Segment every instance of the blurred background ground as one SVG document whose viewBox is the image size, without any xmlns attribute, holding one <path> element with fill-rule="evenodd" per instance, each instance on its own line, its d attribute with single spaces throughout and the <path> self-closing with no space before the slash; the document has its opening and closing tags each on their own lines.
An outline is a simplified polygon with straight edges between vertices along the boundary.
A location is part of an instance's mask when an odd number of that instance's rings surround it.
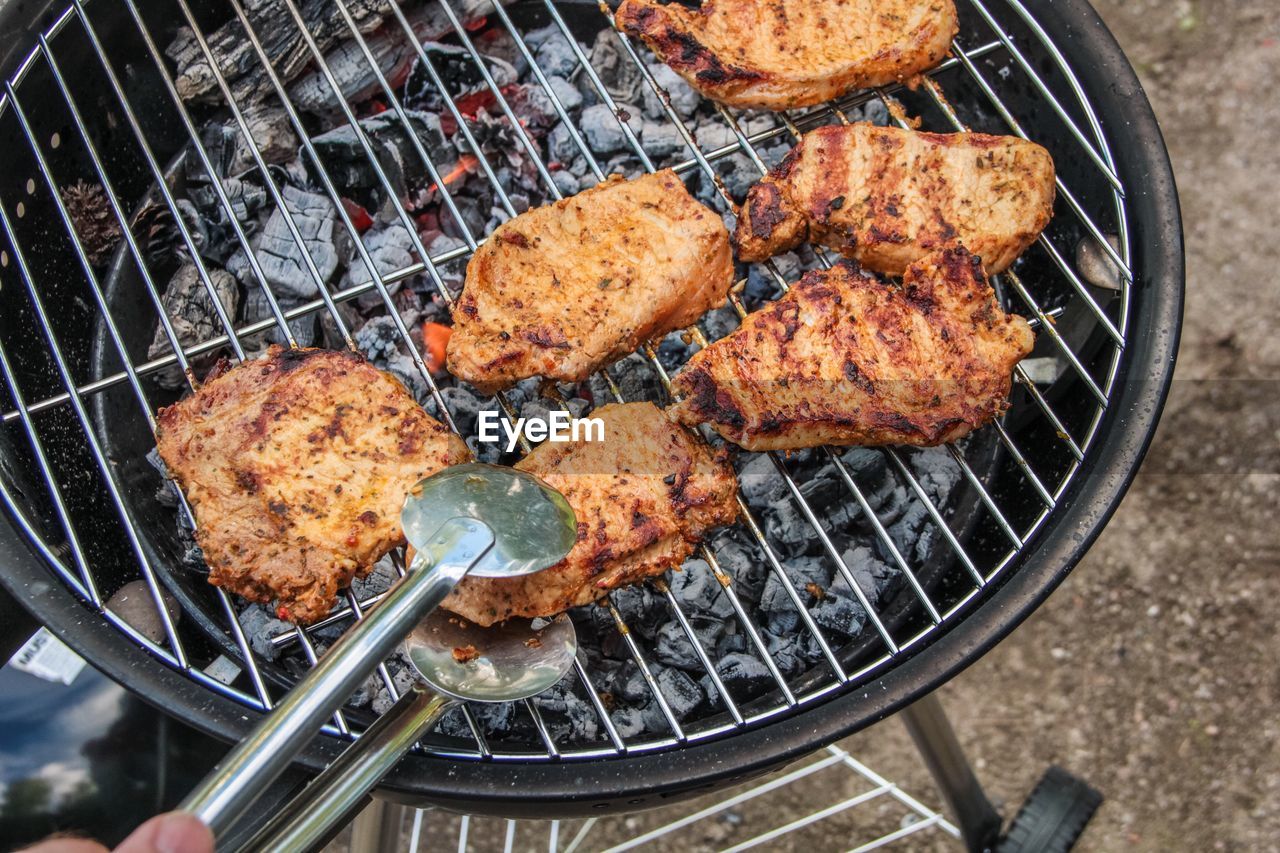
<svg viewBox="0 0 1280 853">
<path fill-rule="evenodd" d="M 1280 845 L 1280 738 L 1276 601 L 1280 600 L 1280 542 L 1275 511 L 1280 502 L 1280 285 L 1280 234 L 1276 233 L 1280 200 L 1280 9 L 1270 0 L 1207 3 L 1158 0 L 1094 0 L 1136 68 L 1160 120 L 1176 173 L 1184 215 L 1188 287 L 1183 341 L 1174 390 L 1148 461 L 1113 520 L 1091 552 L 1048 603 L 998 648 L 942 690 L 943 701 L 989 792 L 1010 816 L 1050 762 L 1065 766 L 1103 791 L 1107 797 L 1078 850 L 1264 850 Z M 893 720 L 848 739 L 842 746 L 933 805 L 941 802 L 898 721 Z M 768 800 L 773 826 L 857 793 L 823 776 Z M 866 837 L 866 813 L 853 812 L 765 849 L 836 851 Z M 710 821 L 673 842 L 677 849 L 718 848 L 752 834 L 723 822 Z M 641 815 L 592 837 L 591 848 L 671 818 Z M 916 838 L 896 849 L 959 849 L 934 836 Z M 546 835 L 530 832 L 524 845 L 545 845 Z"/>
</svg>

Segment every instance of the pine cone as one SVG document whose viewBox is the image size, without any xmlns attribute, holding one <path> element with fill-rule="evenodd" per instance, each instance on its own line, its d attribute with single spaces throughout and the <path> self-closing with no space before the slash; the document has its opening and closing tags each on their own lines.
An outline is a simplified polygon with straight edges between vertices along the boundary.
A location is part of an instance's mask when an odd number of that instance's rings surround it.
<svg viewBox="0 0 1280 853">
<path fill-rule="evenodd" d="M 105 191 L 101 185 L 79 181 L 75 184 L 63 188 L 61 195 L 83 248 L 91 264 L 95 266 L 106 265 L 122 236 L 122 230 L 112 211 Z"/>
</svg>

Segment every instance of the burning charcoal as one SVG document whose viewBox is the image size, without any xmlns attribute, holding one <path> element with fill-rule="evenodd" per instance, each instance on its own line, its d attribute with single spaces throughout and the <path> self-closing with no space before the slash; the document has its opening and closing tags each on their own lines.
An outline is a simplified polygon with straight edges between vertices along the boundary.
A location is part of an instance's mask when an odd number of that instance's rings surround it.
<svg viewBox="0 0 1280 853">
<path fill-rule="evenodd" d="M 660 626 L 670 618 L 665 601 L 651 588 L 645 585 L 635 585 L 612 592 L 610 599 L 630 630 L 636 634 L 647 639 L 653 639 L 658 632 Z M 608 621 L 609 626 L 613 628 L 613 621 L 607 609 L 596 608 Z"/>
<path fill-rule="evenodd" d="M 324 62 L 337 84 L 341 96 L 348 104 L 357 104 L 375 97 L 383 97 L 383 91 L 375 71 L 366 58 L 359 44 L 352 39 L 341 42 L 324 56 Z M 390 80 L 399 79 L 416 59 L 416 54 L 399 27 L 387 27 L 366 38 L 366 45 L 379 70 Z M 299 110 L 323 117 L 339 114 L 341 103 L 321 70 L 315 69 L 305 73 L 287 88 L 290 100 Z"/>
<path fill-rule="evenodd" d="M 373 365 L 385 370 L 388 360 L 399 350 L 402 340 L 393 320 L 387 316 L 379 316 L 371 319 L 355 332 L 354 339 L 358 349 Z"/>
<path fill-rule="evenodd" d="M 703 150 L 711 151 L 728 146 L 736 146 L 738 141 L 733 129 L 718 115 L 712 114 L 701 118 L 695 126 L 694 135 L 696 140 Z"/>
<path fill-rule="evenodd" d="M 735 593 L 740 599 L 753 604 L 758 602 L 768 570 L 767 562 L 762 554 L 758 559 L 744 546 L 726 536 L 721 538 L 712 549 L 722 570 L 731 577 Z"/>
<path fill-rule="evenodd" d="M 571 83 L 565 77 L 553 75 L 548 77 L 548 86 L 565 111 L 572 112 L 582 106 L 583 100 L 581 92 Z"/>
<path fill-rule="evenodd" d="M 866 611 L 854 597 L 828 592 L 809 611 L 818 625 L 848 636 L 855 636 L 860 633 L 867 619 Z"/>
<path fill-rule="evenodd" d="M 669 586 L 673 595 L 687 611 L 723 618 L 730 616 L 733 612 L 732 604 L 715 575 L 706 561 L 699 559 L 692 559 L 685 562 L 680 571 L 673 571 L 670 576 Z"/>
<path fill-rule="evenodd" d="M 688 119 L 697 108 L 701 100 L 699 95 L 674 71 L 667 65 L 660 63 L 650 63 L 648 67 L 656 83 L 669 94 L 671 106 L 682 119 Z M 646 84 L 642 89 L 643 107 L 646 115 L 654 119 L 666 120 L 668 118 L 658 95 L 654 92 L 652 87 Z"/>
<path fill-rule="evenodd" d="M 850 475 L 864 492 L 870 487 L 874 487 L 883 482 L 888 470 L 888 462 L 883 452 L 879 449 L 866 447 L 854 447 L 844 452 L 840 457 L 842 463 Z"/>
<path fill-rule="evenodd" d="M 717 641 L 715 648 L 715 658 L 719 660 L 736 653 L 743 653 L 747 651 L 749 643 L 746 635 L 738 633 L 724 633 Z"/>
<path fill-rule="evenodd" d="M 685 147 L 685 141 L 679 130 L 673 124 L 651 121 L 645 121 L 642 126 L 640 136 L 643 146 L 648 154 L 655 159 L 661 161 L 678 153 Z"/>
<path fill-rule="evenodd" d="M 263 162 L 269 165 L 286 163 L 297 156 L 299 142 L 287 113 L 282 107 L 274 104 L 255 102 L 245 107 L 242 112 L 254 144 Z M 257 168 L 257 161 L 238 122 L 231 120 L 221 125 L 209 125 L 201 135 L 208 151 L 213 134 L 221 134 L 221 156 L 212 160 L 221 178 L 238 176 Z"/>
<path fill-rule="evenodd" d="M 434 730 L 441 735 L 466 740 L 473 740 L 472 732 L 460 707 L 455 707 L 448 711 L 437 724 Z M 511 703 L 503 703 L 504 707 Z"/>
<path fill-rule="evenodd" d="M 751 186 L 761 179 L 761 173 L 753 161 L 744 154 L 736 153 L 720 161 L 718 170 L 727 190 L 737 203 L 741 203 Z"/>
<path fill-rule="evenodd" d="M 803 671 L 808 666 L 798 637 L 793 628 L 784 633 L 780 634 L 765 630 L 763 637 L 766 648 L 774 664 L 784 677 L 790 678 Z"/>
<path fill-rule="evenodd" d="M 277 74 L 287 84 L 310 67 L 313 57 L 286 5 L 257 1 L 245 3 L 246 14 Z M 242 103 L 261 98 L 269 87 L 254 48 L 235 19 L 208 35 L 207 42 L 223 76 L 230 83 L 233 99 Z M 220 101 L 220 88 L 201 46 L 188 27 L 180 27 L 165 52 L 177 68 L 176 88 L 184 101 Z M 350 30 L 336 4 L 300 3 L 302 16 L 314 43 L 322 54 L 350 37 Z M 424 41 L 439 38 L 454 31 L 449 18 L 436 4 L 412 5 L 405 14 L 416 37 Z M 381 0 L 345 0 L 343 5 L 362 34 L 377 31 L 389 9 Z M 490 11 L 490 0 L 462 0 L 450 3 L 454 13 L 464 24 Z M 391 24 L 392 31 L 402 37 L 398 25 Z"/>
<path fill-rule="evenodd" d="M 795 556 L 818 553 L 822 546 L 808 519 L 795 504 L 788 500 L 773 505 L 770 511 L 765 514 L 765 531 L 769 541 L 784 553 Z"/>
<path fill-rule="evenodd" d="M 73 224 L 76 235 L 90 263 L 95 266 L 101 266 L 107 263 L 123 235 L 122 229 L 111 208 L 105 191 L 101 185 L 78 181 L 61 189 L 61 199 Z"/>
<path fill-rule="evenodd" d="M 759 660 L 751 655 L 740 653 L 730 653 L 719 659 L 716 664 L 716 670 L 730 695 L 740 699 L 759 695 L 773 685 L 773 677 L 765 665 Z"/>
<path fill-rule="evenodd" d="M 658 360 L 669 373 L 675 372 L 688 361 L 692 354 L 694 348 L 691 342 L 684 341 L 684 332 L 677 331 L 668 334 L 663 338 L 658 347 Z"/>
<path fill-rule="evenodd" d="M 397 196 L 405 197 L 411 185 L 425 182 L 428 172 L 395 111 L 386 111 L 360 120 L 360 126 L 377 156 L 377 160 Z M 366 156 L 357 133 L 350 125 L 343 125 L 313 139 L 313 144 L 329 175 L 336 184 L 348 191 L 365 189 L 381 202 L 384 192 L 382 183 L 373 165 Z M 456 164 L 456 158 L 441 128 L 439 116 L 435 113 L 407 110 L 405 115 L 416 136 L 441 174 L 447 174 Z"/>
<path fill-rule="evenodd" d="M 768 454 L 743 454 L 738 458 L 746 463 L 739 466 L 738 477 L 743 495 L 749 504 L 758 508 L 767 508 L 785 499 L 788 493 L 788 488 Z"/>
<path fill-rule="evenodd" d="M 186 348 L 226 332 L 217 314 L 213 301 L 196 265 L 192 263 L 184 263 L 169 281 L 162 298 L 165 313 L 181 346 Z M 233 276 L 221 269 L 207 268 L 210 283 L 228 317 L 235 318 L 239 299 L 239 289 Z M 171 353 L 171 344 L 163 325 L 157 322 L 155 335 L 147 353 L 148 358 L 154 359 Z M 157 374 L 156 381 L 164 388 L 178 388 L 185 384 L 185 378 L 176 367 Z"/>
<path fill-rule="evenodd" d="M 544 722 L 557 741 L 593 741 L 598 736 L 598 720 L 592 707 L 573 692 L 571 686 L 574 682 L 574 676 L 570 675 L 533 699 L 542 714 Z"/>
<path fill-rule="evenodd" d="M 925 506 L 914 497 L 903 502 L 906 508 L 899 520 L 887 528 L 888 536 L 909 565 L 913 560 L 920 561 L 927 557 L 931 538 L 925 534 L 925 526 L 929 518 Z M 892 556 L 883 542 L 878 540 L 876 545 L 886 558 Z"/>
<path fill-rule="evenodd" d="M 248 225 L 256 219 L 258 212 L 266 208 L 270 198 L 265 189 L 254 181 L 235 177 L 219 178 L 222 190 L 230 205 L 231 212 L 240 223 Z M 218 195 L 206 180 L 191 179 L 191 184 L 187 192 L 188 199 L 199 210 L 201 218 L 214 220 L 221 223 L 226 221 L 226 210 L 222 205 Z"/>
<path fill-rule="evenodd" d="M 397 222 L 383 227 L 374 227 L 361 236 L 361 241 L 372 259 L 378 275 L 382 277 L 405 269 L 414 263 L 412 236 L 402 224 Z M 370 282 L 373 278 L 363 259 L 357 254 L 341 280 L 341 287 L 345 289 Z M 357 304 L 366 312 L 382 304 L 381 295 L 374 290 L 357 297 Z M 396 281 L 386 284 L 388 292 L 394 294 L 399 290 L 402 282 Z"/>
<path fill-rule="evenodd" d="M 546 91 L 539 84 L 516 84 L 503 92 L 514 113 L 525 126 L 543 132 L 560 120 L 553 103 Z"/>
<path fill-rule="evenodd" d="M 888 126 L 890 118 L 886 104 L 879 99 L 873 99 L 862 106 L 862 120 L 881 126 Z"/>
<path fill-rule="evenodd" d="M 613 695 L 633 704 L 643 703 L 650 698 L 650 690 L 638 665 L 634 661 L 626 660 L 610 682 L 610 691 Z"/>
<path fill-rule="evenodd" d="M 637 353 L 633 353 L 612 366 L 609 370 L 620 390 L 624 401 L 656 400 L 661 398 L 660 383 L 645 357 Z M 593 397 L 598 404 L 613 401 L 612 393 L 607 384 L 595 375 L 588 382 Z"/>
<path fill-rule="evenodd" d="M 463 113 L 470 114 L 478 107 L 492 105 L 495 99 L 469 50 L 461 46 L 433 41 L 422 44 L 423 49 L 448 93 Z M 430 75 L 415 58 L 404 87 L 404 103 L 415 109 L 431 113 L 444 113 L 447 109 L 440 90 L 433 82 Z M 485 65 L 499 88 L 515 84 L 520 75 L 510 62 L 496 56 L 482 54 Z"/>
<path fill-rule="evenodd" d="M 943 503 L 959 481 L 962 473 L 959 465 L 943 447 L 920 449 L 910 454 L 909 464 L 918 481 L 937 507 Z"/>
<path fill-rule="evenodd" d="M 701 320 L 702 326 L 708 339 L 713 341 L 724 337 L 738 328 L 739 320 L 737 313 L 729 307 L 719 307 L 712 309 L 704 315 Z"/>
<path fill-rule="evenodd" d="M 486 222 L 478 201 L 472 198 L 463 196 L 455 196 L 454 201 L 462 218 L 462 224 L 457 220 L 450 209 L 442 206 L 440 213 L 440 222 L 442 231 L 447 235 L 460 240 L 469 232 L 473 237 L 485 233 Z"/>
<path fill-rule="evenodd" d="M 667 665 L 687 670 L 698 671 L 701 667 L 698 657 L 688 636 L 679 623 L 673 620 L 663 625 L 658 631 L 654 647 L 658 660 Z"/>
<path fill-rule="evenodd" d="M 639 159 L 628 146 L 627 150 L 611 157 L 603 168 L 606 175 L 614 174 L 621 175 L 629 180 L 642 176 L 646 171 Z"/>
<path fill-rule="evenodd" d="M 841 557 L 868 601 L 874 606 L 878 603 L 885 589 L 897 574 L 897 570 L 878 558 L 875 551 L 870 547 L 862 545 L 846 550 Z M 833 580 L 830 589 L 839 594 L 854 596 L 841 572 Z"/>
<path fill-rule="evenodd" d="M 561 169 L 551 172 L 552 179 L 558 191 L 565 197 L 569 197 L 579 192 L 581 188 L 578 178 L 566 169 Z"/>
<path fill-rule="evenodd" d="M 385 685 L 381 679 L 375 679 L 376 686 L 370 705 L 371 709 L 378 715 L 384 714 L 394 705 L 396 700 L 392 698 Z M 392 682 L 400 696 L 413 685 L 416 679 L 415 671 L 410 667 L 403 667 L 398 671 L 392 673 Z"/>
<path fill-rule="evenodd" d="M 157 449 L 154 447 L 146 452 L 145 457 L 148 463 L 152 465 L 161 476 L 161 485 L 156 489 L 155 497 L 158 503 L 171 509 L 176 509 L 180 504 L 177 488 L 161 458 Z"/>
<path fill-rule="evenodd" d="M 624 739 L 637 736 L 645 731 L 645 719 L 640 710 L 632 707 L 622 707 L 610 712 L 610 717 L 620 737 Z"/>
<path fill-rule="evenodd" d="M 375 678 L 371 676 L 364 681 L 351 695 L 347 700 L 347 704 L 352 707 L 362 707 L 368 704 L 376 691 L 376 683 Z"/>
<path fill-rule="evenodd" d="M 580 121 L 583 136 L 592 150 L 598 154 L 606 154 L 621 150 L 627 146 L 627 140 L 621 127 L 622 118 L 605 104 L 597 104 L 583 109 Z M 628 119 L 629 123 L 634 122 L 633 130 L 640 130 L 642 126 L 637 119 Z"/>
<path fill-rule="evenodd" d="M 802 482 L 799 487 L 801 494 L 820 517 L 831 507 L 843 505 L 843 499 L 845 484 L 838 477 L 832 466 L 825 466 L 816 474 Z"/>
<path fill-rule="evenodd" d="M 297 229 L 321 279 L 318 283 L 300 257 L 300 251 L 286 222 L 286 213 L 279 208 L 274 209 L 256 242 L 255 251 L 264 275 L 278 295 L 288 294 L 298 299 L 310 299 L 318 294 L 320 286 L 329 280 L 349 251 L 349 239 L 337 230 L 335 209 L 327 197 L 286 185 L 281 194 L 287 211 Z"/>
<path fill-rule="evenodd" d="M 274 323 L 268 331 L 245 338 L 242 342 L 247 354 L 254 358 L 271 343 L 285 344 L 286 340 L 279 327 L 267 296 L 261 287 L 253 286 L 246 289 L 242 311 L 242 322 L 249 323 L 270 319 Z M 315 344 L 318 337 L 316 330 L 316 314 L 306 314 L 288 321 L 289 328 L 299 346 L 307 347 Z M 302 303 L 298 300 L 278 299 L 278 304 L 282 312 L 286 312 Z"/>
<path fill-rule="evenodd" d="M 629 57 L 612 30 L 606 28 L 599 31 L 589 54 L 591 65 L 596 71 L 606 90 L 616 102 L 639 103 L 647 86 L 639 67 Z"/>
<path fill-rule="evenodd" d="M 549 155 L 551 160 L 563 164 L 572 164 L 573 160 L 579 156 L 579 150 L 567 125 L 562 122 L 554 127 L 548 135 L 547 142 Z"/>
<path fill-rule="evenodd" d="M 267 660 L 276 660 L 279 650 L 270 641 L 273 636 L 291 631 L 293 627 L 288 623 L 273 617 L 261 605 L 251 604 L 237 615 L 246 638 L 249 642 L 252 650 L 256 655 Z"/>
<path fill-rule="evenodd" d="M 398 575 L 390 557 L 384 557 L 376 563 L 371 571 L 363 578 L 357 577 L 352 580 L 351 587 L 352 591 L 361 602 L 385 592 L 397 579 Z"/>
<path fill-rule="evenodd" d="M 657 684 L 670 709 L 677 720 L 682 720 L 703 703 L 705 697 L 700 687 L 689 675 L 678 669 L 653 663 L 652 667 Z"/>
<path fill-rule="evenodd" d="M 567 38 L 555 23 L 529 33 L 525 37 L 526 43 L 531 49 L 540 69 L 547 75 L 567 78 L 579 64 L 572 46 Z"/>
<path fill-rule="evenodd" d="M 801 601 L 807 601 L 819 596 L 831 584 L 832 570 L 820 557 L 799 557 L 782 563 L 783 572 L 800 597 Z M 760 602 L 760 609 L 767 611 L 782 611 L 794 609 L 790 598 L 776 573 L 771 573 L 765 583 Z"/>
<path fill-rule="evenodd" d="M 461 434 L 466 436 L 475 434 L 478 415 L 481 409 L 492 408 L 491 399 L 478 397 L 475 392 L 465 386 L 455 386 L 441 389 L 441 395 Z"/>
</svg>

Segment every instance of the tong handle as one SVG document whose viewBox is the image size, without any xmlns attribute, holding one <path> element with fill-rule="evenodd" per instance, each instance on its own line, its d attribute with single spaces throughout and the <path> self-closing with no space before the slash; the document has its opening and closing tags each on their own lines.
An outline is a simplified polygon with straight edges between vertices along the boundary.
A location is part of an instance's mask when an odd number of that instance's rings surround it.
<svg viewBox="0 0 1280 853">
<path fill-rule="evenodd" d="M 452 589 L 495 543 L 492 529 L 474 518 L 455 518 L 447 521 L 419 552 L 432 568 L 409 572 L 367 617 L 355 623 L 261 722 L 186 798 L 179 809 L 196 815 L 212 828 L 216 838 L 223 835 L 246 809 L 280 775 L 326 721 L 429 611 L 439 604 Z"/>
<path fill-rule="evenodd" d="M 435 724 L 445 712 L 461 702 L 441 695 L 420 682 L 412 687 L 358 739 L 281 809 L 246 845 L 247 850 L 308 850 L 317 848 L 337 826 L 348 818 L 365 797 L 396 764 Z"/>
</svg>

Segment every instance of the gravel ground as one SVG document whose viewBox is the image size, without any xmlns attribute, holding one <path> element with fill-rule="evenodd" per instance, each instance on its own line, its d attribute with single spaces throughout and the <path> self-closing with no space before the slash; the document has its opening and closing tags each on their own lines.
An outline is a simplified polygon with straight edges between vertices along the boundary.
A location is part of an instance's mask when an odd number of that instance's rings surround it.
<svg viewBox="0 0 1280 853">
<path fill-rule="evenodd" d="M 1127 498 L 1090 554 L 1044 607 L 1005 642 L 940 692 L 959 734 L 993 798 L 1009 817 L 1049 763 L 1061 764 L 1102 790 L 1107 798 L 1077 850 L 1272 850 L 1280 836 L 1280 776 L 1276 600 L 1280 600 L 1280 540 L 1273 525 L 1280 492 L 1280 335 L 1280 297 L 1273 283 L 1280 261 L 1274 209 L 1280 196 L 1280 100 L 1280 22 L 1273 0 L 1235 0 L 1229 3 L 1099 0 L 1097 7 L 1131 58 L 1156 109 L 1174 164 L 1183 206 L 1188 270 L 1186 317 L 1175 386 L 1150 456 Z M 940 801 L 899 723 L 890 721 L 847 740 L 842 746 L 930 803 Z M 776 825 L 857 792 L 824 781 L 793 786 L 768 800 L 769 819 Z M 867 811 L 821 824 L 768 849 L 842 850 L 866 835 Z M 681 849 L 717 848 L 748 836 L 747 827 L 711 821 L 678 841 Z M 589 848 L 671 818 L 641 814 L 623 824 L 601 825 Z M 932 836 L 898 849 L 959 849 Z M 545 845 L 545 835 L 530 827 L 527 844 Z M 500 826 L 479 835 L 501 845 Z"/>
</svg>

